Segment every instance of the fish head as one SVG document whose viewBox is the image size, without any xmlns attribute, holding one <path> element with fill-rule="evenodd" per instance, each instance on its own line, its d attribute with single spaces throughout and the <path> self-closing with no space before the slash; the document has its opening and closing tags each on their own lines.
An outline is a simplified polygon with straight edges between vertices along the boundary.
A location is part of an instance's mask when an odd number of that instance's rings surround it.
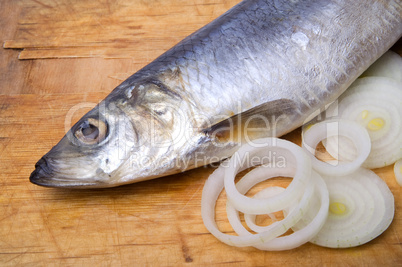
<svg viewBox="0 0 402 267">
<path fill-rule="evenodd" d="M 108 187 L 114 183 L 112 173 L 119 168 L 126 159 L 128 151 L 135 141 L 135 131 L 131 126 L 130 119 L 114 104 L 104 100 L 79 120 L 53 148 L 36 163 L 34 172 L 30 175 L 30 181 L 34 184 L 51 187 L 64 187 L 68 188 L 73 187 L 85 188 L 94 187 Z"/>
<path fill-rule="evenodd" d="M 188 139 L 184 138 L 184 133 L 191 133 L 193 129 L 188 127 L 189 131 L 184 130 L 185 126 L 180 123 L 188 121 L 183 117 L 186 109 L 181 106 L 182 100 L 177 94 L 154 81 L 141 82 L 120 85 L 108 97 L 76 123 L 67 133 L 58 144 L 54 147 L 36 163 L 34 172 L 30 175 L 30 181 L 34 184 L 51 187 L 80 188 L 94 188 L 111 187 L 153 178 L 177 172 L 178 168 L 171 162 L 177 157 L 177 147 L 183 148 L 183 144 L 188 146 Z"/>
</svg>

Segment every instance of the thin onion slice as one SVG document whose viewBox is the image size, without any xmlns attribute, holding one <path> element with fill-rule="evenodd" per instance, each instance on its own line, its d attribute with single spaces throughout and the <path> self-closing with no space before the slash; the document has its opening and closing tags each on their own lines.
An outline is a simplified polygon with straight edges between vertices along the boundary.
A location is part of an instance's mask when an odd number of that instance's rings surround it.
<svg viewBox="0 0 402 267">
<path fill-rule="evenodd" d="M 225 169 L 228 167 L 221 163 L 221 166 L 212 173 L 207 180 L 204 186 L 202 194 L 201 207 L 201 213 L 204 224 L 208 231 L 218 239 L 222 242 L 231 246 L 242 247 L 251 246 L 255 246 L 266 242 L 266 236 L 271 235 L 271 232 L 267 232 L 250 235 L 246 235 L 238 236 L 226 234 L 220 231 L 215 221 L 215 205 L 220 193 L 224 187 L 224 181 Z M 272 238 L 268 239 L 271 240 Z"/>
<path fill-rule="evenodd" d="M 370 138 L 366 130 L 361 126 L 355 122 L 344 120 L 337 120 L 333 119 L 333 120 L 324 121 L 313 125 L 307 130 L 303 134 L 302 146 L 308 153 L 312 160 L 313 168 L 322 174 L 346 175 L 351 173 L 358 169 L 367 158 L 370 152 L 371 146 Z M 338 137 L 343 136 L 351 139 L 358 151 L 358 155 L 352 162 L 339 162 L 338 164 L 334 165 L 319 160 L 314 156 L 317 145 L 324 139 L 332 137 Z"/>
<path fill-rule="evenodd" d="M 258 232 L 264 233 L 265 239 L 264 237 L 265 242 L 273 239 L 283 234 L 302 218 L 303 214 L 308 210 L 308 205 L 314 193 L 314 182 L 309 182 L 301 199 L 297 202 L 296 207 L 287 217 L 280 221 L 275 222 L 272 224 L 261 228 Z M 244 194 L 254 185 L 264 180 L 276 177 L 279 172 L 281 176 L 291 177 L 295 170 L 291 167 L 285 168 L 285 172 L 282 168 L 261 166 L 246 174 L 237 184 L 237 188 L 240 193 Z M 250 234 L 242 225 L 239 218 L 239 214 L 230 201 L 228 201 L 226 209 L 229 221 L 236 233 L 240 235 Z M 265 201 L 271 198 L 265 199 L 254 199 L 256 200 Z M 288 203 L 289 206 L 292 203 Z"/>
<path fill-rule="evenodd" d="M 224 181 L 227 198 L 236 209 L 244 213 L 255 214 L 264 214 L 276 212 L 285 209 L 289 203 L 294 202 L 302 196 L 304 189 L 308 183 L 311 176 L 311 161 L 302 148 L 288 141 L 275 138 L 264 138 L 253 141 L 253 146 L 250 144 L 243 145 L 230 159 L 228 167 L 225 172 L 225 177 Z M 277 176 L 281 175 L 280 171 L 285 169 L 286 166 L 296 166 L 293 180 L 284 192 L 268 199 L 259 200 L 248 197 L 240 193 L 237 189 L 234 182 L 236 174 L 240 171 L 256 165 L 264 165 L 274 167 L 279 167 Z"/>
<path fill-rule="evenodd" d="M 401 186 L 402 186 L 402 159 L 399 159 L 399 160 L 395 162 L 394 168 L 394 172 L 396 179 L 397 183 Z"/>
<path fill-rule="evenodd" d="M 371 153 L 362 166 L 368 168 L 376 168 L 386 166 L 393 163 L 402 156 L 402 82 L 398 82 L 389 78 L 381 77 L 367 77 L 356 80 L 346 92 L 339 98 L 338 102 L 332 105 L 327 111 L 326 117 L 337 117 L 355 121 L 365 127 L 369 134 L 372 145 Z M 351 148 L 350 141 L 344 138 L 335 139 L 330 138 L 323 143 L 328 152 L 334 157 L 341 160 L 349 160 L 355 156 L 355 151 Z"/>
<path fill-rule="evenodd" d="M 319 210 L 311 221 L 301 229 L 289 235 L 275 238 L 262 244 L 253 246 L 261 250 L 278 251 L 292 249 L 306 243 L 314 237 L 320 230 L 324 224 L 328 215 L 329 195 L 325 183 L 319 174 L 313 171 L 312 178 L 309 184 L 314 187 L 314 192 L 319 198 L 318 203 L 320 203 Z M 302 215 L 308 211 L 308 207 L 311 203 L 312 199 L 309 191 L 310 187 L 309 185 L 303 198 L 282 221 L 278 221 L 268 226 L 263 227 L 255 225 L 253 218 L 246 224 L 251 228 L 253 224 L 259 233 L 270 232 L 276 226 L 281 225 L 282 228 L 288 230 L 285 220 L 295 223 L 293 213 L 302 213 Z M 237 234 L 242 235 L 252 235 L 241 223 L 238 212 L 228 202 L 227 209 L 229 221 Z M 258 195 L 265 196 L 268 191 L 268 195 L 273 194 L 269 187 L 257 193 Z M 244 187 L 238 190 L 247 191 L 247 187 Z M 303 202 L 308 199 L 307 207 Z M 255 176 L 249 176 L 251 180 Z M 305 206 L 302 210 L 301 206 Z M 249 215 L 246 213 L 245 217 Z"/>
<path fill-rule="evenodd" d="M 254 198 L 260 199 L 272 197 L 281 193 L 285 190 L 285 188 L 276 186 L 269 186 L 271 187 L 267 187 L 256 193 L 253 197 Z M 255 223 L 256 217 L 256 215 L 252 214 L 244 214 L 244 218 L 247 225 L 252 231 L 257 232 L 261 232 L 267 229 L 265 228 L 267 227 L 260 226 Z M 267 214 L 271 219 L 273 222 L 278 221 L 274 213 L 269 213 L 271 214 Z M 242 192 L 239 188 L 237 185 L 239 192 Z M 227 204 L 230 205 L 230 202 Z M 232 206 L 233 210 L 236 210 L 233 208 Z M 227 208 L 228 210 L 228 205 Z M 229 221 L 230 223 L 230 218 Z"/>
<path fill-rule="evenodd" d="M 321 230 L 311 241 L 311 242 L 321 246 L 336 248 L 354 247 L 368 242 L 376 237 L 386 230 L 392 221 L 394 214 L 394 198 L 386 183 L 373 172 L 364 168 L 360 168 L 356 172 L 346 176 L 323 176 L 328 187 L 330 202 L 330 210 L 327 221 Z"/>
</svg>

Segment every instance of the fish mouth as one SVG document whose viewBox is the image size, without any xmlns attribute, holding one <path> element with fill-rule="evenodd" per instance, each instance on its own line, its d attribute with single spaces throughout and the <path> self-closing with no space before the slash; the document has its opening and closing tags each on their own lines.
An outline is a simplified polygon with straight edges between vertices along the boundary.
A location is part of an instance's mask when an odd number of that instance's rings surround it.
<svg viewBox="0 0 402 267">
<path fill-rule="evenodd" d="M 53 170 L 47 159 L 43 157 L 35 165 L 35 170 L 31 174 L 29 179 L 31 183 L 41 186 L 48 187 L 72 188 L 92 188 L 97 187 L 95 188 L 103 187 L 97 182 L 86 182 L 79 179 L 75 179 L 59 177 Z"/>
</svg>

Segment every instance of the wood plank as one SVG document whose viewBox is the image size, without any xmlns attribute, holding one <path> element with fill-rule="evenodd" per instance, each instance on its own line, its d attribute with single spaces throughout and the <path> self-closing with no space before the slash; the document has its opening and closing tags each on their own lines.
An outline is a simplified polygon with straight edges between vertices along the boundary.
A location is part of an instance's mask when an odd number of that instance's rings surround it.
<svg viewBox="0 0 402 267">
<path fill-rule="evenodd" d="M 307 244 L 291 251 L 279 252 L 265 252 L 250 248 L 233 248 L 222 243 L 209 234 L 203 225 L 200 213 L 201 192 L 204 182 L 214 168 L 210 166 L 171 176 L 116 188 L 97 190 L 66 190 L 39 187 L 29 183 L 28 178 L 36 161 L 61 139 L 66 130 L 65 119 L 71 109 L 77 110 L 69 123 L 73 123 L 90 107 L 102 99 L 119 83 L 204 22 L 211 19 L 231 6 L 235 1 L 194 1 L 190 3 L 178 0 L 162 1 L 137 1 L 132 5 L 149 17 L 139 21 L 142 29 L 121 30 L 126 35 L 132 35 L 137 42 L 122 47 L 115 47 L 112 39 L 120 34 L 117 23 L 121 15 L 132 16 L 134 11 L 130 5 L 124 11 L 118 11 L 129 1 L 101 1 L 99 7 L 94 7 L 94 1 L 33 1 L 23 0 L 18 3 L 14 1 L 0 1 L 0 25 L 10 25 L 0 30 L 3 39 L 16 40 L 15 47 L 26 48 L 23 57 L 38 58 L 52 58 L 65 57 L 69 59 L 53 59 L 16 61 L 17 51 L 0 49 L 0 228 L 0 266 L 97 265 L 197 265 L 306 265 L 347 265 L 352 266 L 369 265 L 402 266 L 402 189 L 395 181 L 391 166 L 375 170 L 388 184 L 395 197 L 396 214 L 390 228 L 370 243 L 351 249 L 329 249 Z M 93 34 L 83 42 L 81 48 L 62 44 L 69 41 L 73 33 L 62 31 L 64 21 L 73 23 L 72 31 L 76 34 L 93 25 L 104 26 L 116 22 L 112 32 Z M 217 222 L 223 231 L 233 232 L 225 219 L 224 193 L 217 206 Z M 300 128 L 285 137 L 300 144 Z M 49 32 L 43 33 L 28 22 L 34 20 L 40 29 L 49 25 Z M 109 21 L 101 16 L 101 12 L 109 12 L 109 2 L 111 16 Z M 106 46 L 96 43 L 104 37 L 108 37 Z M 97 58 L 81 58 L 95 56 L 89 53 L 95 46 Z M 38 34 L 38 40 L 32 40 L 28 33 Z M 142 30 L 145 34 L 136 36 L 131 33 Z M 57 22 L 58 17 L 51 12 L 67 19 Z M 125 59 L 103 59 L 107 56 Z M 76 39 L 85 39 L 86 35 L 82 34 Z M 126 18 L 127 22 L 138 18 Z M 147 52 L 138 56 L 142 49 Z M 93 7 L 88 12 L 85 7 Z"/>
<path fill-rule="evenodd" d="M 162 1 L 133 1 L 129 0 L 99 1 L 56 1 L 48 0 L 34 1 L 22 0 L 21 5 L 22 9 L 17 31 L 14 38 L 3 43 L 5 48 L 12 48 L 25 49 L 20 55 L 19 59 L 81 57 L 124 58 L 132 58 L 136 60 L 149 62 L 150 53 L 157 52 L 157 56 L 165 51 L 182 39 L 220 15 L 241 0 L 227 0 L 223 1 L 203 0 L 188 1 L 184 0 Z"/>
<path fill-rule="evenodd" d="M 21 62 L 17 60 L 17 58 L 19 51 L 0 49 L 0 94 L 19 94 L 23 92 L 24 78 L 29 71 L 31 65 L 30 61 Z M 2 43 L 5 40 L 13 38 L 17 28 L 21 8 L 16 1 L 0 1 L 0 39 Z"/>
</svg>

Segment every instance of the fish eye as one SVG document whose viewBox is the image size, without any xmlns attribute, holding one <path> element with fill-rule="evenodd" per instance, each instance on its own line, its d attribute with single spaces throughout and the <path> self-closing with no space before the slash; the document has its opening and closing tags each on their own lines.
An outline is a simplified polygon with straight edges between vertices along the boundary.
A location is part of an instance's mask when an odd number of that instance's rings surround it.
<svg viewBox="0 0 402 267">
<path fill-rule="evenodd" d="M 106 138 L 107 134 L 107 127 L 106 123 L 100 120 L 93 118 L 88 118 L 80 124 L 78 128 L 76 129 L 74 134 L 77 139 L 84 144 L 89 145 L 91 145 L 96 144 L 101 142 Z"/>
</svg>

